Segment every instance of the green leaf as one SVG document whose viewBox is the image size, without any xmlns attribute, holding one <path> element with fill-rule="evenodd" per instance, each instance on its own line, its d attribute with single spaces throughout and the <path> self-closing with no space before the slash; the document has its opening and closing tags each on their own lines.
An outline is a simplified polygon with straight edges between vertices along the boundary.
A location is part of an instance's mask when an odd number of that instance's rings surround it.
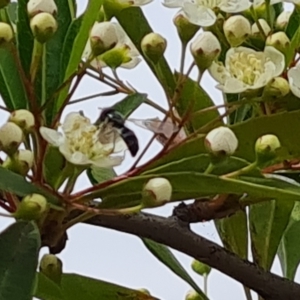
<svg viewBox="0 0 300 300">
<path fill-rule="evenodd" d="M 282 269 L 284 277 L 285 277 L 291 280 L 294 280 L 298 266 L 300 262 L 300 229 L 300 204 L 298 201 L 295 205 L 290 218 L 289 223 L 285 231 L 278 249 L 278 254 Z"/>
<path fill-rule="evenodd" d="M 95 0 L 93 1 L 89 1 L 87 8 L 83 16 L 78 33 L 75 38 L 71 53 L 70 54 L 67 67 L 64 76 L 64 82 L 76 71 L 81 60 L 82 54 L 88 40 L 89 32 L 97 17 L 99 11 L 102 4 L 102 0 Z M 54 113 L 58 111 L 63 103 L 68 93 L 69 88 L 71 83 L 66 85 L 66 87 L 62 89 L 56 102 L 55 109 Z"/>
<path fill-rule="evenodd" d="M 123 10 L 116 15 L 116 17 L 119 22 L 141 54 L 143 55 L 141 48 L 141 41 L 145 35 L 153 31 L 150 26 L 142 11 L 139 7 L 130 7 Z M 145 60 L 150 68 L 161 83 L 165 90 L 168 95 L 172 97 L 175 87 L 175 82 L 174 77 L 172 73 L 168 64 L 164 58 L 161 58 L 158 63 L 156 68 L 150 63 L 144 55 Z"/>
<path fill-rule="evenodd" d="M 29 194 L 36 193 L 44 195 L 49 203 L 50 204 L 56 205 L 60 205 L 61 201 L 55 196 L 44 190 L 32 184 L 25 180 L 25 178 L 4 168 L 0 166 L 0 190 L 10 192 L 15 194 L 19 196 L 25 196 Z"/>
<path fill-rule="evenodd" d="M 295 8 L 291 16 L 290 16 L 288 25 L 286 29 L 286 33 L 290 40 L 293 38 L 295 33 L 298 29 L 299 28 L 300 16 L 298 9 Z"/>
<path fill-rule="evenodd" d="M 272 266 L 280 241 L 289 221 L 290 215 L 295 204 L 287 198 L 282 198 L 280 199 L 256 204 L 250 206 L 249 215 L 249 222 L 251 238 L 251 246 L 254 262 L 266 270 L 270 270 Z"/>
<path fill-rule="evenodd" d="M 135 110 L 148 99 L 146 94 L 134 93 L 136 94 L 132 94 L 126 97 L 122 100 L 114 105 L 113 104 L 113 108 L 119 112 L 126 118 Z"/>
<path fill-rule="evenodd" d="M 9 3 L 6 7 L 7 8 L 5 8 L 9 18 L 10 22 L 15 23 L 16 23 L 17 19 L 17 10 L 18 6 L 17 2 L 13 2 Z"/>
<path fill-rule="evenodd" d="M 13 110 L 22 108 L 26 108 L 28 102 L 24 86 L 22 81 L 20 77 L 20 72 L 16 63 L 13 56 L 12 52 L 7 48 L 0 47 L 0 93 L 5 104 L 7 108 Z"/>
<path fill-rule="evenodd" d="M 15 300 L 17 299 L 28 300 L 32 299 L 32 290 L 34 285 L 36 269 L 38 261 L 38 256 L 41 243 L 40 242 L 40 235 L 37 226 L 32 222 L 16 222 L 0 234 L 0 254 L 1 258 L 0 263 L 0 299 L 5 300 Z"/>
<path fill-rule="evenodd" d="M 296 50 L 297 50 L 300 43 L 300 29 L 298 25 L 297 28 L 297 29 L 291 40 L 291 44 L 290 45 L 287 49 L 288 49 L 286 56 L 286 66 L 290 66 L 290 65 L 296 54 Z M 300 17 L 299 20 L 300 22 Z"/>
<path fill-rule="evenodd" d="M 223 178 L 213 175 L 204 174 L 196 172 L 188 172 L 163 173 L 158 175 L 168 179 L 173 187 L 172 201 L 177 201 L 197 198 L 211 196 L 218 194 L 231 194 L 242 195 L 246 193 L 250 199 L 254 199 L 251 203 L 256 199 L 287 199 L 291 202 L 296 201 L 300 201 L 300 188 L 296 187 L 292 184 L 271 179 L 251 177 L 242 177 L 239 179 Z M 101 208 L 109 208 L 130 207 L 140 204 L 142 196 L 142 189 L 149 179 L 158 176 L 154 173 L 148 175 L 138 176 L 120 181 L 100 190 L 92 193 L 87 197 L 102 198 Z"/>
<path fill-rule="evenodd" d="M 248 255 L 248 235 L 247 216 L 245 211 L 239 211 L 230 217 L 219 220 L 216 220 L 215 223 L 217 230 L 225 248 L 236 254 L 243 259 L 247 259 Z"/>
<path fill-rule="evenodd" d="M 200 85 L 196 82 L 187 77 L 180 87 L 180 96 L 176 104 L 177 109 L 180 116 L 183 116 L 189 110 L 193 113 L 187 122 L 186 126 L 189 132 L 192 133 L 199 129 L 205 126 L 205 130 L 204 132 L 207 132 L 213 128 L 217 126 L 223 125 L 223 122 L 220 120 L 208 127 L 204 125 L 206 125 L 212 121 L 217 119 L 219 116 L 218 110 L 214 110 L 208 111 L 204 113 L 198 114 L 201 110 L 215 105 L 213 101 Z M 175 74 L 177 81 L 179 76 L 177 72 L 177 74 Z"/>
<path fill-rule="evenodd" d="M 204 299 L 208 299 L 201 289 L 198 286 L 182 266 L 176 258 L 169 248 L 162 244 L 157 243 L 149 239 L 143 238 L 142 239 L 142 240 L 145 245 L 150 252 L 159 260 L 178 276 L 185 281 Z"/>
<path fill-rule="evenodd" d="M 236 124 L 230 127 L 235 133 L 239 142 L 238 150 L 235 152 L 235 156 L 239 157 L 251 162 L 255 160 L 255 155 L 254 146 L 257 139 L 258 138 L 263 135 L 272 133 L 278 137 L 283 147 L 284 147 L 288 150 L 291 157 L 299 157 L 300 153 L 300 143 L 293 142 L 299 139 L 297 130 L 290 130 L 290 128 L 300 128 L 300 110 L 282 113 L 269 116 L 265 116 L 254 118 L 238 124 Z M 173 148 L 159 159 L 156 160 L 148 164 L 141 168 L 141 172 L 155 168 L 158 166 L 166 164 L 172 161 L 206 152 L 204 141 L 205 135 L 201 135 L 197 137 L 184 142 Z"/>
<path fill-rule="evenodd" d="M 92 184 L 95 184 L 104 182 L 113 178 L 117 176 L 116 171 L 115 173 L 114 169 L 102 168 L 93 166 L 87 170 L 87 174 Z"/>
<path fill-rule="evenodd" d="M 33 44 L 34 40 L 30 26 L 28 14 L 27 9 L 27 2 L 30 0 L 19 0 L 18 3 L 17 20 L 16 24 L 17 28 L 16 33 L 17 31 L 17 45 L 18 53 L 20 58 L 21 64 L 26 75 L 29 75 L 31 61 L 33 49 Z"/>
<path fill-rule="evenodd" d="M 83 300 L 81 299 L 90 300 L 101 300 L 99 299 L 112 300 L 124 299 L 133 300 L 153 300 L 157 299 L 142 292 L 127 288 L 111 283 L 75 274 L 63 274 L 62 277 L 60 286 L 56 285 L 50 280 L 42 274 L 38 272 L 38 284 L 34 296 L 42 300 Z"/>
</svg>

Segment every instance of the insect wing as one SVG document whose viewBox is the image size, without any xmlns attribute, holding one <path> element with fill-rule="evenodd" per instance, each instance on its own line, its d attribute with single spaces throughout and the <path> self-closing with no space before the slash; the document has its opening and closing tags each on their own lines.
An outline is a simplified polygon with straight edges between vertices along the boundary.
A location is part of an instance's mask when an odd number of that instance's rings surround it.
<svg viewBox="0 0 300 300">
<path fill-rule="evenodd" d="M 174 124 L 173 124 L 171 120 L 162 121 L 158 118 L 153 118 L 155 119 L 144 119 L 146 120 L 140 119 L 129 119 L 127 120 L 132 122 L 136 125 L 145 129 L 147 129 L 155 133 L 162 134 L 167 138 L 170 138 L 174 132 L 178 131 L 178 127 Z"/>
</svg>

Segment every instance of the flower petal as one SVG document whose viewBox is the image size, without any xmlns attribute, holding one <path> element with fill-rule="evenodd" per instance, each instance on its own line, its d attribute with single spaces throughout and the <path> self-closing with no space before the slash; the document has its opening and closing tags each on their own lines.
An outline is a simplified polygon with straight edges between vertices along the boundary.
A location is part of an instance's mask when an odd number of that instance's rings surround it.
<svg viewBox="0 0 300 300">
<path fill-rule="evenodd" d="M 276 68 L 274 71 L 273 76 L 275 77 L 281 75 L 285 67 L 285 58 L 283 54 L 272 46 L 266 46 L 264 50 L 265 55 L 272 61 Z"/>
<path fill-rule="evenodd" d="M 39 130 L 42 136 L 47 142 L 56 147 L 58 147 L 64 142 L 64 138 L 62 134 L 56 130 L 41 126 Z"/>
<path fill-rule="evenodd" d="M 164 2 L 162 4 L 167 7 L 171 8 L 175 8 L 182 7 L 183 1 L 181 0 L 164 0 Z"/>
<path fill-rule="evenodd" d="M 246 10 L 251 7 L 251 2 L 247 0 L 229 0 L 225 1 L 222 1 L 219 7 L 220 7 L 221 10 L 228 13 L 236 13 L 241 12 Z"/>
<path fill-rule="evenodd" d="M 92 164 L 98 167 L 109 168 L 120 165 L 122 162 L 124 158 L 125 157 L 119 156 L 111 156 L 107 157 L 104 157 L 94 161 L 90 161 Z"/>
<path fill-rule="evenodd" d="M 213 10 L 209 8 L 202 5 L 197 5 L 199 4 L 189 2 L 185 2 L 183 6 L 183 9 L 187 17 L 190 22 L 200 26 L 206 27 L 211 26 L 216 22 L 216 16 Z"/>
<path fill-rule="evenodd" d="M 297 97 L 300 98 L 300 65 L 297 65 L 297 66 L 290 69 L 289 70 L 287 74 L 289 83 L 290 85 L 291 92 Z"/>
</svg>

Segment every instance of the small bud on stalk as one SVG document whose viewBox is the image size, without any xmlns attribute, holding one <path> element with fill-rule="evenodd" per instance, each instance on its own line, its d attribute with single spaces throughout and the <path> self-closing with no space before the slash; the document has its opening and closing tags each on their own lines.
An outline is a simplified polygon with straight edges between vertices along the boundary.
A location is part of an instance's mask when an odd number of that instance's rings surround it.
<svg viewBox="0 0 300 300">
<path fill-rule="evenodd" d="M 13 112 L 11 114 L 9 118 L 9 121 L 14 123 L 17 125 L 26 132 L 29 132 L 33 128 L 35 124 L 35 120 L 33 114 L 29 111 L 24 109 L 20 109 Z"/>
<path fill-rule="evenodd" d="M 14 217 L 18 219 L 29 220 L 39 220 L 47 210 L 47 201 L 45 197 L 39 194 L 32 194 L 25 197 L 24 197 L 19 206 L 17 210 L 14 214 Z"/>
<path fill-rule="evenodd" d="M 62 261 L 56 256 L 52 254 L 45 254 L 41 259 L 39 268 L 41 273 L 42 273 L 46 276 L 51 280 L 60 285 L 62 273 Z"/>
<path fill-rule="evenodd" d="M 272 46 L 279 51 L 284 54 L 287 54 L 289 50 L 290 44 L 291 43 L 289 38 L 287 36 L 283 31 L 279 31 L 281 32 L 277 32 L 268 36 L 266 40 L 266 45 L 268 46 Z"/>
<path fill-rule="evenodd" d="M 277 151 L 281 146 L 280 142 L 277 136 L 276 136 L 272 134 L 267 134 L 258 138 L 255 145 L 256 159 L 258 165 L 263 165 L 268 162 L 274 160 L 277 156 Z"/>
<path fill-rule="evenodd" d="M 20 144 L 22 143 L 23 139 L 23 133 L 20 127 L 15 124 L 11 122 L 7 122 L 7 123 L 3 125 L 0 129 L 0 149 L 9 155 L 13 155 L 17 150 Z"/>
<path fill-rule="evenodd" d="M 16 151 L 16 153 L 12 156 L 8 156 L 4 162 L 2 166 L 10 170 L 23 176 L 25 176 L 32 167 L 33 165 L 34 157 L 32 151 L 23 149 Z"/>
<path fill-rule="evenodd" d="M 178 34 L 182 42 L 182 43 L 187 44 L 194 36 L 199 29 L 201 27 L 190 22 L 189 21 L 185 16 L 185 15 L 179 12 L 175 17 L 174 16 L 173 22 L 177 29 Z"/>
<path fill-rule="evenodd" d="M 155 33 L 150 33 L 145 36 L 144 37 L 141 42 L 141 47 L 143 52 L 147 58 L 155 64 L 156 64 L 163 55 L 165 51 L 167 45 L 167 41 L 159 34 Z"/>
<path fill-rule="evenodd" d="M 202 276 L 207 275 L 210 273 L 211 269 L 211 267 L 197 260 L 193 260 L 191 266 L 193 270 L 193 271 Z"/>
<path fill-rule="evenodd" d="M 35 37 L 38 42 L 43 43 L 44 43 L 51 39 L 52 37 L 55 33 L 57 29 L 57 22 L 53 16 L 51 14 L 47 13 L 39 13 L 32 18 L 30 22 L 30 26 L 34 37 Z"/>
<path fill-rule="evenodd" d="M 251 35 L 254 37 L 261 38 L 261 34 L 262 34 L 257 24 L 258 22 L 262 30 L 264 35 L 267 36 L 268 36 L 271 31 L 271 29 L 269 25 L 265 19 L 258 19 L 257 22 L 253 23 L 252 27 L 251 28 Z"/>
<path fill-rule="evenodd" d="M 198 294 L 195 290 L 190 290 L 186 295 L 185 300 L 203 300 L 203 297 Z"/>
<path fill-rule="evenodd" d="M 197 35 L 195 39 L 191 44 L 190 49 L 193 56 L 196 64 L 201 72 L 205 71 L 219 55 L 221 51 L 221 46 L 219 40 L 210 32 L 201 32 L 201 33 Z"/>
<path fill-rule="evenodd" d="M 13 31 L 10 25 L 6 23 L 2 22 L 0 22 L 0 46 L 11 41 L 13 38 Z"/>
<path fill-rule="evenodd" d="M 32 17 L 40 13 L 48 13 L 54 15 L 55 15 L 57 11 L 57 7 L 54 1 L 55 0 L 29 0 L 29 1 L 27 4 L 27 10 L 30 17 Z"/>
<path fill-rule="evenodd" d="M 99 23 L 95 23 L 90 33 L 90 42 L 93 55 L 96 57 L 111 49 L 116 45 L 118 41 L 118 37 L 114 23 L 108 22 L 103 22 Z"/>
<path fill-rule="evenodd" d="M 290 11 L 284 11 L 277 17 L 276 21 L 275 26 L 277 30 L 285 31 L 289 22 L 290 16 L 291 18 L 292 12 Z"/>
<path fill-rule="evenodd" d="M 235 135 L 232 130 L 226 127 L 222 126 L 221 126 L 210 131 L 207 135 L 204 142 L 207 150 L 210 153 L 214 156 L 219 157 L 223 157 L 225 156 L 234 154 L 238 146 L 238 141 Z"/>
<path fill-rule="evenodd" d="M 240 15 L 235 15 L 237 16 L 232 16 L 227 19 L 224 23 L 223 27 L 226 38 L 229 43 L 232 47 L 236 47 L 242 44 L 248 37 L 251 33 L 251 25 L 249 21 L 244 17 Z"/>
<path fill-rule="evenodd" d="M 168 179 L 159 177 L 155 178 L 153 178 L 148 181 L 145 186 L 143 190 L 143 207 L 153 207 L 160 206 L 169 201 L 170 201 L 172 194 L 172 187 Z"/>
<path fill-rule="evenodd" d="M 266 97 L 280 98 L 285 96 L 289 93 L 290 89 L 289 83 L 288 82 L 285 78 L 281 77 L 275 77 L 266 85 L 263 92 L 263 96 Z"/>
</svg>

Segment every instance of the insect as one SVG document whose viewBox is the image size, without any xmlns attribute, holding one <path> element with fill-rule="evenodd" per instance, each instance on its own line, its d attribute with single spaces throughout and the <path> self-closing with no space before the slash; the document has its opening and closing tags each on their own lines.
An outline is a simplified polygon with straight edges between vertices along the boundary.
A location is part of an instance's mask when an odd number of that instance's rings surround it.
<svg viewBox="0 0 300 300">
<path fill-rule="evenodd" d="M 122 138 L 127 146 L 133 158 L 137 153 L 139 149 L 139 145 L 138 140 L 134 132 L 125 126 L 125 120 L 123 116 L 117 111 L 113 108 L 106 108 L 102 110 L 99 118 L 95 123 L 95 125 L 99 125 L 100 131 L 99 138 L 100 142 L 104 144 L 109 143 L 116 140 L 118 134 Z"/>
</svg>

